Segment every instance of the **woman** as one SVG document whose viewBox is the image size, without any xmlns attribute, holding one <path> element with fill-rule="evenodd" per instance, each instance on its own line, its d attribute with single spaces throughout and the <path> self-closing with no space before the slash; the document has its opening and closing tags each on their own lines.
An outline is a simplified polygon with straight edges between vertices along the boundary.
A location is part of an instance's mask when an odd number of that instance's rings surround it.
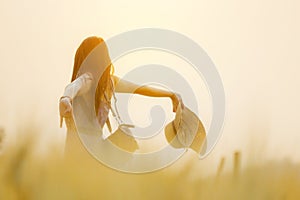
<svg viewBox="0 0 300 200">
<path fill-rule="evenodd" d="M 104 66 L 107 65 L 98 83 L 96 90 L 94 107 L 99 125 L 102 127 L 106 124 L 111 131 L 109 119 L 108 118 L 108 114 L 111 107 L 111 99 L 115 92 L 122 93 L 131 93 L 155 97 L 168 97 L 171 99 L 173 106 L 173 112 L 176 112 L 177 107 L 179 104 L 183 106 L 181 96 L 172 92 L 145 86 L 140 87 L 135 84 L 119 78 L 113 75 L 113 67 L 110 60 L 107 48 L 103 39 L 95 36 L 86 38 L 81 44 L 77 50 L 75 57 L 75 59 L 71 83 L 66 86 L 63 96 L 60 99 L 59 109 L 60 113 L 60 126 L 62 126 L 63 119 L 65 119 L 68 131 L 67 134 L 66 147 L 66 151 L 71 150 L 77 145 L 81 146 L 80 141 L 76 133 L 77 131 L 74 123 L 72 111 L 72 102 L 75 97 L 84 94 L 90 89 L 91 83 L 94 78 L 92 73 L 86 72 L 82 74 L 79 71 L 81 65 L 93 49 L 99 45 L 103 45 L 104 49 L 99 57 L 101 58 L 101 62 L 105 63 Z"/>
</svg>

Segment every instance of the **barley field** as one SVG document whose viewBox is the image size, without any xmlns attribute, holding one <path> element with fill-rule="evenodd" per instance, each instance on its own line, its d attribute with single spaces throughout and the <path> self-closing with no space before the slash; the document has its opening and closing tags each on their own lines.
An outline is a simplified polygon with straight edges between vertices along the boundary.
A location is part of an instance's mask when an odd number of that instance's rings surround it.
<svg viewBox="0 0 300 200">
<path fill-rule="evenodd" d="M 241 152 L 233 152 L 232 170 L 227 172 L 223 171 L 225 158 L 220 160 L 219 166 L 211 166 L 217 169 L 215 174 L 210 176 L 193 178 L 194 169 L 192 167 L 193 161 L 187 162 L 186 165 L 179 170 L 170 170 L 166 168 L 157 172 L 142 174 L 127 174 L 113 170 L 103 165 L 91 158 L 81 156 L 75 152 L 66 157 L 62 155 L 57 146 L 53 145 L 50 151 L 42 156 L 38 154 L 34 151 L 37 141 L 33 139 L 33 134 L 25 130 L 21 132 L 22 136 L 17 144 L 7 146 L 2 152 L 0 156 L 0 199 L 6 200 L 21 199 L 47 200 L 58 199 L 149 199 L 182 199 L 186 200 L 203 199 L 275 199 L 300 199 L 300 165 L 294 164 L 288 161 L 280 161 L 266 162 L 261 165 L 250 164 L 241 170 L 240 165 L 240 157 L 243 156 Z M 3 143 L 3 132 L 1 138 Z"/>
</svg>

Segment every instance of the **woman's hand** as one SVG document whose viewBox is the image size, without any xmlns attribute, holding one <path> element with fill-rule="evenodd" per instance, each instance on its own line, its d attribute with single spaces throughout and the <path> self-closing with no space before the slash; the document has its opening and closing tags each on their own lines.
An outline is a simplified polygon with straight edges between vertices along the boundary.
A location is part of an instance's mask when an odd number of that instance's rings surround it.
<svg viewBox="0 0 300 200">
<path fill-rule="evenodd" d="M 171 96 L 171 98 L 173 106 L 173 112 L 176 112 L 177 110 L 178 104 L 180 103 L 182 109 L 184 109 L 184 105 L 182 99 L 180 95 L 176 93 L 172 93 L 174 94 Z"/>
<path fill-rule="evenodd" d="M 72 101 L 71 97 L 65 96 L 64 96 L 60 98 L 59 108 L 60 116 L 60 127 L 62 127 L 63 119 L 64 118 L 68 118 L 72 116 Z"/>
</svg>

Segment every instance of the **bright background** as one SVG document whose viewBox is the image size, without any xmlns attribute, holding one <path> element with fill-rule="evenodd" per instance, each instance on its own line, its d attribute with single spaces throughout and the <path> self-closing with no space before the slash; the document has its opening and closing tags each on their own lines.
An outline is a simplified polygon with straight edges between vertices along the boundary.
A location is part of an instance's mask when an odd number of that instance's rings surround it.
<svg viewBox="0 0 300 200">
<path fill-rule="evenodd" d="M 217 163 L 222 156 L 230 158 L 234 150 L 239 150 L 252 157 L 256 161 L 268 159 L 282 159 L 287 158 L 299 162 L 300 118 L 299 72 L 300 20 L 299 12 L 300 4 L 297 0 L 275 1 L 267 0 L 239 1 L 235 0 L 221 1 L 198 1 L 194 0 L 178 1 L 157 1 L 99 1 L 16 1 L 0 0 L 0 20 L 1 24 L 0 51 L 1 60 L 0 67 L 0 90 L 1 94 L 0 115 L 0 125 L 10 134 L 27 123 L 34 123 L 41 131 L 44 138 L 42 145 L 51 140 L 63 141 L 65 128 L 59 130 L 58 101 L 70 79 L 75 51 L 84 38 L 91 35 L 96 35 L 107 39 L 122 32 L 138 28 L 150 27 L 170 29 L 186 35 L 201 45 L 215 63 L 223 80 L 226 96 L 226 119 L 222 137 L 212 154 L 207 159 Z M 205 124 L 209 124 L 211 106 L 206 95 L 207 91 L 203 89 L 202 117 Z M 123 63 L 132 63 L 146 64 L 151 61 L 148 56 L 136 56 L 129 61 L 124 58 Z M 122 61 L 116 67 L 116 74 L 121 73 Z M 8 135 L 7 139 L 18 140 L 16 136 Z M 170 102 L 165 100 L 165 104 L 171 108 Z M 198 163 L 205 166 L 205 160 Z"/>
</svg>

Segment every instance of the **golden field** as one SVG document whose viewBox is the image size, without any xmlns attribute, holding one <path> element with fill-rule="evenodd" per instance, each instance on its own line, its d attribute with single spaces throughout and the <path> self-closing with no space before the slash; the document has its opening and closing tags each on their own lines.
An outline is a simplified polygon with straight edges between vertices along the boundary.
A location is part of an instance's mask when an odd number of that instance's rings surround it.
<svg viewBox="0 0 300 200">
<path fill-rule="evenodd" d="M 6 200 L 15 199 L 35 199 L 39 200 L 56 199 L 152 199 L 246 199 L 300 199 L 300 165 L 293 164 L 288 161 L 281 161 L 267 162 L 261 165 L 250 164 L 241 170 L 240 165 L 240 159 L 241 153 L 236 152 L 234 155 L 235 161 L 228 172 L 224 172 L 224 160 L 221 160 L 219 166 L 211 166 L 217 169 L 215 175 L 203 177 L 194 176 L 193 161 L 187 162 L 185 166 L 180 169 L 174 170 L 167 168 L 156 172 L 144 174 L 127 174 L 113 170 L 88 157 L 82 157 L 75 152 L 67 157 L 63 157 L 57 146 L 53 145 L 48 153 L 41 156 L 34 151 L 37 141 L 33 139 L 35 130 L 24 130 L 19 133 L 19 142 L 14 145 L 7 144 L 0 157 L 0 199 Z M 198 169 L 203 171 L 204 174 L 206 169 Z"/>
</svg>

